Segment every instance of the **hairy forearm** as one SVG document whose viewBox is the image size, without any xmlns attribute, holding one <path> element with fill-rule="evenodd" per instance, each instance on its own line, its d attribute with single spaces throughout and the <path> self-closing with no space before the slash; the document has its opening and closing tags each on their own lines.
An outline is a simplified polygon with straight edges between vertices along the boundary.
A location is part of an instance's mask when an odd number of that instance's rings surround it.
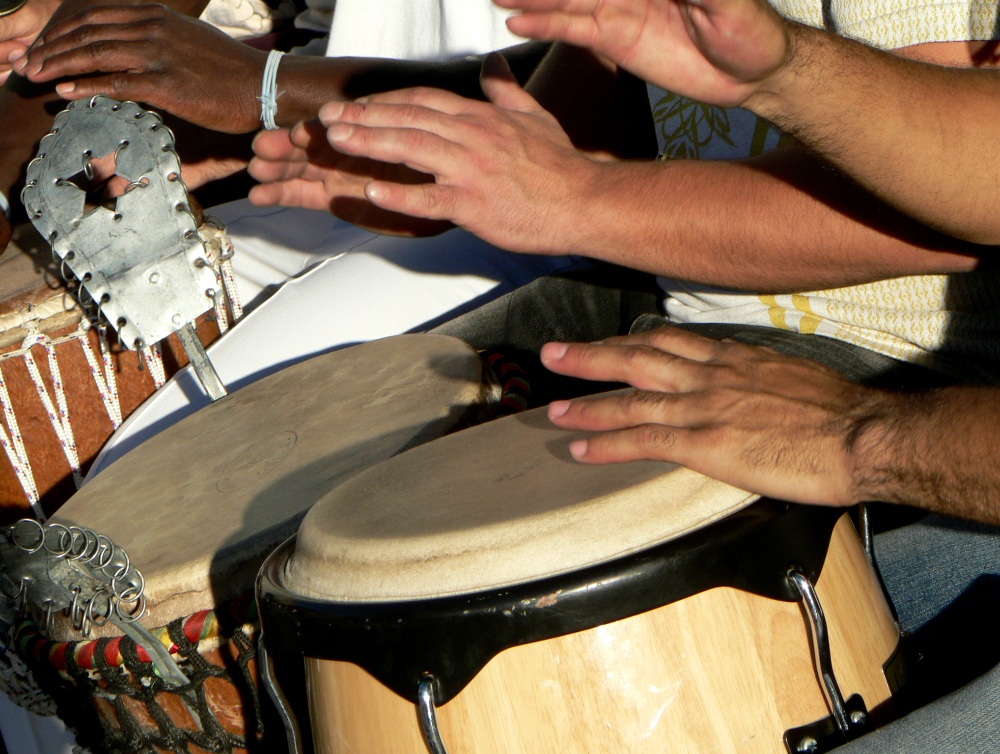
<svg viewBox="0 0 1000 754">
<path fill-rule="evenodd" d="M 751 159 L 731 162 L 678 161 L 666 163 L 595 165 L 589 191 L 583 193 L 578 215 L 567 222 L 567 250 L 686 281 L 772 293 L 796 292 L 859 284 L 892 277 L 965 271 L 975 268 L 983 249 L 933 231 L 901 215 L 823 162 L 800 148 L 792 147 Z"/>
<path fill-rule="evenodd" d="M 1000 244 L 1000 217 L 997 198 L 999 146 L 995 137 L 995 114 L 1000 103 L 1000 75 L 996 71 L 955 69 L 901 58 L 796 24 L 788 25 L 791 54 L 788 64 L 744 104 L 820 153 L 899 210 L 947 234 L 980 244 Z"/>
<path fill-rule="evenodd" d="M 997 448 L 1000 443 L 1000 404 L 996 388 L 951 388 L 923 394 L 881 394 L 873 397 L 862 409 L 849 435 L 848 445 L 853 461 L 856 501 L 874 500 L 912 505 L 940 513 L 1000 524 L 1000 467 L 997 463 Z"/>
</svg>

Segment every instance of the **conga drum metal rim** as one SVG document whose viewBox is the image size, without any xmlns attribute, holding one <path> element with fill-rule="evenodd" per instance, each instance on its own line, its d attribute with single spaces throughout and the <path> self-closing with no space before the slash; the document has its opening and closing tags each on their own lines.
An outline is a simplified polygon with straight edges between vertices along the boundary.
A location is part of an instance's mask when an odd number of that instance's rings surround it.
<svg viewBox="0 0 1000 754">
<path fill-rule="evenodd" d="M 258 577 L 257 594 L 262 626 L 272 651 L 295 653 L 312 658 L 356 663 L 407 701 L 417 702 L 417 689 L 425 676 L 434 676 L 434 702 L 441 706 L 456 696 L 495 655 L 509 648 L 603 625 L 676 602 L 714 587 L 729 586 L 778 601 L 798 602 L 801 598 L 787 577 L 790 569 L 801 571 L 813 584 L 820 578 L 832 530 L 844 511 L 763 499 L 713 525 L 639 553 L 563 575 L 499 590 L 427 600 L 352 603 L 309 599 L 282 587 L 284 570 L 294 550 L 296 537 L 289 539 L 267 558 Z"/>
</svg>

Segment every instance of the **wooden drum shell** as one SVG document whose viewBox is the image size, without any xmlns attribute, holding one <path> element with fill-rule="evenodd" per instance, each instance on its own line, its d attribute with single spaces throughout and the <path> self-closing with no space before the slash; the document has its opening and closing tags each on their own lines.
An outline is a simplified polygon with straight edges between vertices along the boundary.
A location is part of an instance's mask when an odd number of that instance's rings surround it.
<svg viewBox="0 0 1000 754">
<path fill-rule="evenodd" d="M 442 737 L 451 754 L 646 752 L 727 752 L 784 753 L 783 732 L 830 715 L 815 670 L 806 616 L 797 603 L 781 602 L 728 587 L 719 587 L 640 615 L 554 639 L 513 647 L 495 656 L 459 695 L 437 710 Z M 848 515 L 844 515 L 836 526 L 817 589 L 829 624 L 834 668 L 845 697 L 861 693 L 870 711 L 884 714 L 891 694 L 882 669 L 899 640 L 892 617 Z M 306 671 L 316 754 L 359 751 L 426 754 L 414 706 L 352 663 L 306 659 Z"/>
</svg>

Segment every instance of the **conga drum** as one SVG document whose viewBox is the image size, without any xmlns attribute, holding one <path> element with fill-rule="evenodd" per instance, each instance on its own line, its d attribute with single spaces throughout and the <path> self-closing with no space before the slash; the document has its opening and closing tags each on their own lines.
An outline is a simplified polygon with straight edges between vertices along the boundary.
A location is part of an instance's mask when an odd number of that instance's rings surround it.
<svg viewBox="0 0 1000 754">
<path fill-rule="evenodd" d="M 256 691 L 254 579 L 266 554 L 295 531 L 308 508 L 330 490 L 372 464 L 484 417 L 498 396 L 491 373 L 474 350 L 454 337 L 406 334 L 321 355 L 255 382 L 174 424 L 123 457 L 84 486 L 43 529 L 31 522 L 20 522 L 8 536 L 0 584 L 9 595 L 24 599 L 34 615 L 16 628 L 15 645 L 86 743 L 113 752 L 261 750 L 259 698 Z M 42 566 L 18 565 L 33 547 L 39 550 Z M 28 581 L 19 595 L 11 594 L 27 574 Z M 51 595 L 54 587 L 62 587 L 63 602 Z"/>
<path fill-rule="evenodd" d="M 50 514 L 75 492 L 73 468 L 84 471 L 119 424 L 155 390 L 156 384 L 145 364 L 141 369 L 136 353 L 102 341 L 96 328 L 88 327 L 80 307 L 63 282 L 47 248 L 34 248 L 29 252 L 12 245 L 0 257 L 0 491 L 0 523 L 10 523 L 42 505 Z M 220 334 L 214 318 L 202 317 L 198 323 L 199 336 L 207 345 Z M 178 344 L 167 356 L 167 377 L 186 363 L 186 355 Z M 32 240 L 26 232 L 21 232 L 22 241 Z"/>
<path fill-rule="evenodd" d="M 573 462 L 567 444 L 586 434 L 556 429 L 539 409 L 471 428 L 403 453 L 352 478 L 332 491 L 307 514 L 297 536 L 276 550 L 262 568 L 257 590 L 266 647 L 275 667 L 305 659 L 312 738 L 316 752 L 468 753 L 725 752 L 821 752 L 858 735 L 886 710 L 891 693 L 882 667 L 898 645 L 897 630 L 849 518 L 840 510 L 767 501 L 674 464 L 653 461 L 591 467 Z M 288 727 L 305 722 L 289 714 Z"/>
</svg>

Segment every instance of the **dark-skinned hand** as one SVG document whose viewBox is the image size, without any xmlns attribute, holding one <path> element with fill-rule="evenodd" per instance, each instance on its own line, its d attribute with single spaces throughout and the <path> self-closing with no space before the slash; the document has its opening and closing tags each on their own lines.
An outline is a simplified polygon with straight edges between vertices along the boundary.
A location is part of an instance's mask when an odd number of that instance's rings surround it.
<svg viewBox="0 0 1000 754">
<path fill-rule="evenodd" d="M 15 71 L 37 83 L 62 80 L 55 88 L 64 99 L 76 100 L 102 93 L 116 99 L 138 101 L 208 129 L 228 133 L 246 133 L 259 129 L 260 105 L 258 98 L 267 54 L 243 44 L 210 25 L 159 5 L 94 7 L 71 16 L 48 29 L 29 52 L 14 62 Z"/>
</svg>

